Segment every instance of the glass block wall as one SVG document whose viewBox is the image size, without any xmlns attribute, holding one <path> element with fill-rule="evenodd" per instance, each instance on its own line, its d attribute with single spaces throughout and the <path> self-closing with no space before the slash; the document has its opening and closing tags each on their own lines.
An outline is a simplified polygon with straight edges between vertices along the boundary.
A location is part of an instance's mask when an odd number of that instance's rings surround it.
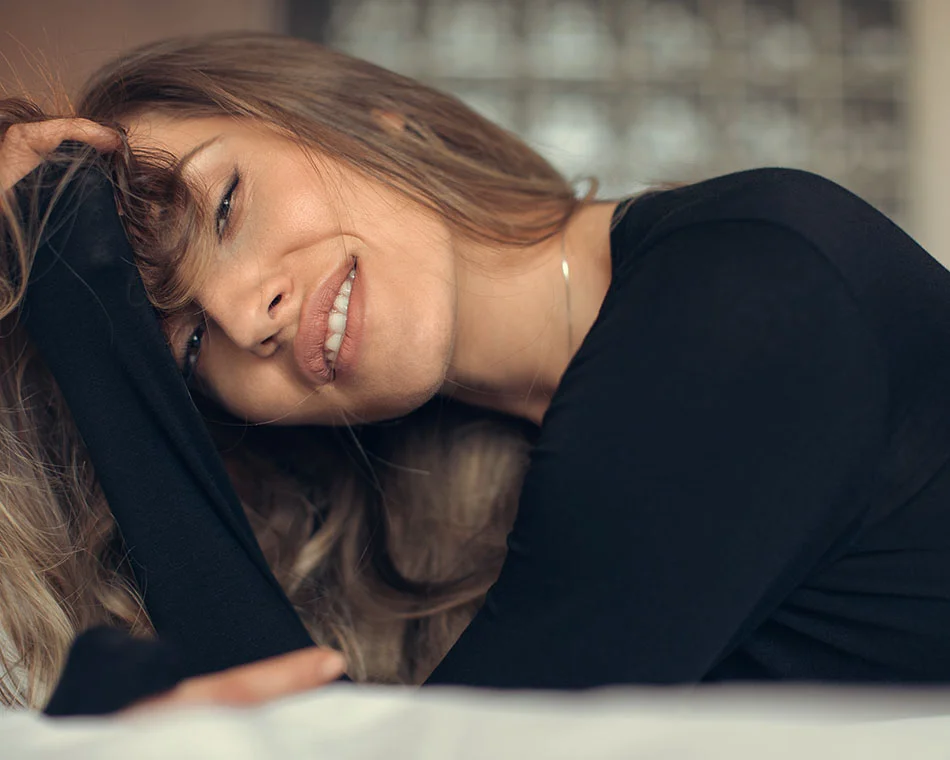
<svg viewBox="0 0 950 760">
<path fill-rule="evenodd" d="M 854 190 L 900 222 L 906 207 L 906 78 L 908 63 L 904 5 L 913 0 L 323 0 L 319 29 L 311 25 L 310 33 L 339 48 L 453 92 L 490 117 L 518 133 L 572 178 L 597 175 L 606 196 L 625 195 L 657 181 L 690 181 L 753 166 L 782 165 L 816 170 Z M 313 14 L 314 4 L 302 0 L 291 7 L 291 20 Z"/>
</svg>

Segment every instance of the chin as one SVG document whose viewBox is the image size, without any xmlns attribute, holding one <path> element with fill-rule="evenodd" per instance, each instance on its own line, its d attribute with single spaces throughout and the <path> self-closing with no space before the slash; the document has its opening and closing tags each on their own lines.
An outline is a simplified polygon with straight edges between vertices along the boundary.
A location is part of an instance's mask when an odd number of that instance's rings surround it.
<svg viewBox="0 0 950 760">
<path fill-rule="evenodd" d="M 388 392 L 367 400 L 351 413 L 344 411 L 341 414 L 345 421 L 351 423 L 368 422 L 380 422 L 406 416 L 431 400 L 441 389 L 444 379 L 444 373 L 439 373 L 437 377 L 433 377 L 427 382 L 401 383 L 401 387 L 397 390 L 391 386 Z"/>
<path fill-rule="evenodd" d="M 398 354 L 389 353 L 359 380 L 353 390 L 359 389 L 359 397 L 350 399 L 345 408 L 340 410 L 339 416 L 345 417 L 348 422 L 379 422 L 407 415 L 425 404 L 440 392 L 444 384 L 452 353 L 453 343 L 453 331 L 446 328 L 453 323 L 451 319 L 442 320 L 430 319 L 425 322 L 429 329 L 420 330 L 417 322 L 413 341 L 401 345 Z M 407 361 L 407 356 L 415 357 L 412 362 Z"/>
</svg>

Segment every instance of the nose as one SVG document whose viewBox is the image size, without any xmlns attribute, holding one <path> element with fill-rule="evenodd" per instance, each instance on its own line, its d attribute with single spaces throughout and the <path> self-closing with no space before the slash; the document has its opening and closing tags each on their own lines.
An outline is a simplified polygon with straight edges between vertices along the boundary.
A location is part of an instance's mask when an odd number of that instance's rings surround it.
<svg viewBox="0 0 950 760">
<path fill-rule="evenodd" d="M 269 357 L 282 344 L 293 339 L 292 326 L 296 324 L 296 310 L 293 303 L 295 293 L 292 281 L 285 275 L 275 275 L 263 280 L 258 280 L 254 285 L 223 281 L 205 301 L 205 310 L 236 346 L 262 357 Z"/>
</svg>

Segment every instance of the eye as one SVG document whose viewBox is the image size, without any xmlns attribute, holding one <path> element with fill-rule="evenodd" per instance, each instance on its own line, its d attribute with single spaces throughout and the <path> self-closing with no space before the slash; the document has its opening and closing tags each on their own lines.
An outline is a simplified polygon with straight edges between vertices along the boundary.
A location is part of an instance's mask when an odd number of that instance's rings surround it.
<svg viewBox="0 0 950 760">
<path fill-rule="evenodd" d="M 240 174 L 235 170 L 227 187 L 220 201 L 215 217 L 215 230 L 219 240 L 223 240 L 226 233 L 233 208 L 234 195 L 240 183 Z"/>
<path fill-rule="evenodd" d="M 186 383 L 190 382 L 195 372 L 203 339 L 206 329 L 206 322 L 200 322 L 186 341 L 183 360 L 181 369 L 183 377 Z"/>
</svg>

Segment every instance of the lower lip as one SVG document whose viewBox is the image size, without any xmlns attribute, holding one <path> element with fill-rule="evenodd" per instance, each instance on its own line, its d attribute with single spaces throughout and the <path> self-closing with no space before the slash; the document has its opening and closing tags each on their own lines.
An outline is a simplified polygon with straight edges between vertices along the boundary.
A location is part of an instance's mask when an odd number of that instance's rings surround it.
<svg viewBox="0 0 950 760">
<path fill-rule="evenodd" d="M 294 352 L 297 365 L 310 383 L 320 385 L 344 379 L 355 370 L 358 359 L 358 351 L 363 321 L 362 282 L 363 271 L 357 265 L 357 273 L 353 281 L 347 312 L 347 318 L 343 341 L 332 369 L 328 364 L 325 353 L 325 342 L 328 335 L 329 315 L 342 282 L 335 283 L 336 289 L 325 288 L 313 293 L 304 304 L 304 323 L 298 333 L 299 343 L 295 339 Z"/>
</svg>

